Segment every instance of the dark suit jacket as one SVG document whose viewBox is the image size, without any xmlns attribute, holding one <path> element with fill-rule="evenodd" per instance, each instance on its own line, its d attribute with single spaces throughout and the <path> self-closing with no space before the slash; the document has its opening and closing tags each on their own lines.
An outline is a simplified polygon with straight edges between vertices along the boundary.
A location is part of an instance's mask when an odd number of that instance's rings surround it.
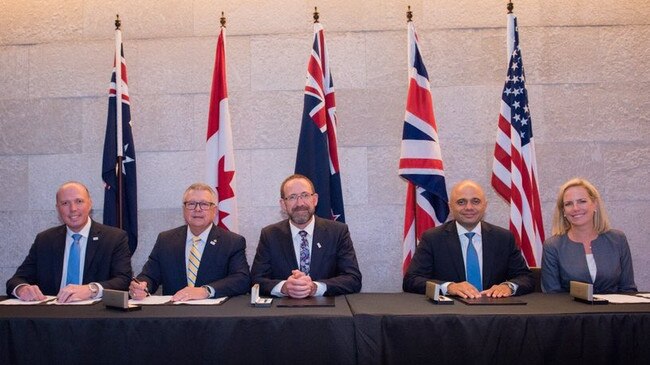
<svg viewBox="0 0 650 365">
<path fill-rule="evenodd" d="M 127 290 L 132 276 L 132 272 L 127 234 L 122 230 L 92 221 L 87 242 L 86 254 L 83 272 L 83 285 L 94 281 L 100 284 L 106 289 Z M 44 295 L 57 295 L 60 289 L 63 268 L 66 234 L 66 226 L 62 225 L 45 230 L 37 235 L 28 255 L 19 267 L 14 275 L 7 283 L 7 294 L 11 295 L 15 287 L 23 283 L 38 285 Z"/>
<path fill-rule="evenodd" d="M 462 254 L 460 241 L 455 221 L 451 221 L 440 226 L 425 231 L 417 248 L 403 281 L 403 291 L 425 294 L 426 281 L 431 280 L 441 283 L 466 281 L 465 268 Z M 488 289 L 494 285 L 509 281 L 518 285 L 516 296 L 531 292 L 534 288 L 534 280 L 531 272 L 525 262 L 520 250 L 515 243 L 512 233 L 504 229 L 485 222 L 481 222 L 483 257 L 483 264 L 482 281 L 484 289 Z"/>
<path fill-rule="evenodd" d="M 215 297 L 234 296 L 246 293 L 250 290 L 250 275 L 245 253 L 246 246 L 244 237 L 213 225 L 208 237 L 201 259 L 195 283 L 196 287 L 208 285 L 215 289 Z M 164 295 L 172 295 L 183 288 L 187 287 L 187 270 L 185 252 L 188 225 L 180 227 L 160 233 L 153 249 L 137 279 L 147 282 L 149 291 L 153 294 L 162 284 Z"/>
<path fill-rule="evenodd" d="M 314 281 L 322 282 L 327 285 L 326 296 L 331 296 L 360 292 L 362 284 L 362 276 L 359 270 L 356 256 L 347 225 L 339 222 L 316 217 L 312 242 L 310 276 Z M 288 219 L 263 228 L 251 272 L 253 283 L 259 283 L 261 295 L 270 295 L 271 291 L 280 281 L 285 280 L 291 275 L 291 270 L 299 269 Z"/>
</svg>

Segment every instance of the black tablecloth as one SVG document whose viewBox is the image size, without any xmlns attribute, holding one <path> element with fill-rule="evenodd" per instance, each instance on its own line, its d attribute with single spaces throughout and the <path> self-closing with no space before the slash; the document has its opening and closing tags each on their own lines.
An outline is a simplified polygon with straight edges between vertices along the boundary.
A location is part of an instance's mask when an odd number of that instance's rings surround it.
<svg viewBox="0 0 650 365">
<path fill-rule="evenodd" d="M 470 306 L 457 302 L 453 305 L 435 305 L 420 295 L 403 293 L 395 294 L 362 294 L 346 296 L 354 317 L 359 364 L 561 364 L 565 363 L 578 364 L 650 364 L 650 304 L 637 304 L 594 306 L 576 302 L 566 294 L 547 295 L 536 293 L 520 297 L 528 303 L 524 306 Z"/>
<path fill-rule="evenodd" d="M 344 297 L 336 297 L 336 306 L 327 308 L 253 308 L 248 305 L 248 296 L 233 297 L 221 306 L 147 306 L 137 312 L 123 312 L 107 309 L 100 303 L 88 306 L 0 306 L 0 364 L 252 364 L 352 364 L 356 362 L 354 329 L 351 313 Z"/>
</svg>

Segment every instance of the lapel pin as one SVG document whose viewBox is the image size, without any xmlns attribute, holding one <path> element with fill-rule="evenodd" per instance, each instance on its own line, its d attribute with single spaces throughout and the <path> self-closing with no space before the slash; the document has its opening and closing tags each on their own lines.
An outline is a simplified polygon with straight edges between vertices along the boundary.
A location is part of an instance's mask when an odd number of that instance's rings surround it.
<svg viewBox="0 0 650 365">
<path fill-rule="evenodd" d="M 210 243 L 211 245 L 215 245 L 217 242 L 217 240 L 215 239 L 211 240 Z"/>
<path fill-rule="evenodd" d="M 322 248 L 321 243 L 319 242 L 316 244 L 319 249 Z"/>
<path fill-rule="evenodd" d="M 96 237 L 92 237 L 93 242 L 94 241 L 97 241 L 98 239 L 98 237 L 94 236 Z"/>
</svg>

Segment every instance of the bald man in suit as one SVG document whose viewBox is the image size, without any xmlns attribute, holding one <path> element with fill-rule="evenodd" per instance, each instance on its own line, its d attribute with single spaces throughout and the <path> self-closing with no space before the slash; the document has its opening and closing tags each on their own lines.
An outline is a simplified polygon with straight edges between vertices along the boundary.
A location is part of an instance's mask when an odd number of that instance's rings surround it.
<svg viewBox="0 0 650 365">
<path fill-rule="evenodd" d="M 56 295 L 59 302 L 70 302 L 102 297 L 104 289 L 127 290 L 132 274 L 127 234 L 122 230 L 95 222 L 89 216 L 93 204 L 87 188 L 79 182 L 67 182 L 60 186 L 56 195 L 56 205 L 59 216 L 64 225 L 48 229 L 38 234 L 27 256 L 14 275 L 7 283 L 7 294 L 26 301 L 44 300 L 46 295 Z M 72 255 L 73 246 L 77 246 L 77 253 Z M 76 254 L 76 265 L 71 264 Z M 73 279 L 72 272 L 77 272 Z"/>
</svg>

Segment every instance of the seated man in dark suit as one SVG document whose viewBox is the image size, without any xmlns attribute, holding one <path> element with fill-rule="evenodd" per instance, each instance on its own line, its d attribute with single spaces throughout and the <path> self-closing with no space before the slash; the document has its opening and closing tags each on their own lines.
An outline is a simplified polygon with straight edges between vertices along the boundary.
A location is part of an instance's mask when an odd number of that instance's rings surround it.
<svg viewBox="0 0 650 365">
<path fill-rule="evenodd" d="M 149 257 L 137 279 L 132 281 L 129 288 L 133 299 L 143 299 L 149 292 L 153 293 L 162 285 L 164 295 L 173 295 L 172 301 L 184 301 L 200 299 L 237 296 L 248 292 L 250 288 L 250 276 L 245 254 L 246 243 L 244 237 L 226 230 L 213 223 L 217 213 L 217 194 L 208 184 L 196 183 L 188 187 L 183 196 L 183 215 L 187 224 L 171 230 L 160 233 Z"/>
<path fill-rule="evenodd" d="M 530 271 L 525 262 L 520 250 L 515 243 L 514 236 L 509 231 L 482 221 L 487 205 L 485 195 L 481 187 L 473 181 L 467 180 L 454 185 L 449 204 L 454 220 L 424 232 L 403 281 L 403 291 L 424 294 L 427 280 L 432 280 L 440 284 L 443 294 L 456 295 L 465 298 L 477 298 L 483 295 L 491 297 L 504 297 L 529 293 L 534 289 L 534 280 Z"/>
<path fill-rule="evenodd" d="M 92 202 L 88 190 L 83 184 L 76 182 L 67 182 L 60 186 L 56 194 L 56 205 L 59 216 L 64 225 L 48 229 L 38 234 L 27 256 L 14 275 L 7 283 L 7 294 L 26 301 L 44 300 L 46 295 L 56 295 L 59 302 L 70 302 L 102 297 L 104 289 L 126 290 L 132 275 L 127 233 L 116 228 L 100 224 L 89 218 Z"/>
<path fill-rule="evenodd" d="M 254 284 L 259 284 L 261 295 L 286 296 L 296 298 L 304 298 L 310 296 L 332 296 L 360 292 L 362 278 L 349 232 L 346 224 L 317 217 L 314 214 L 318 199 L 311 181 L 305 176 L 296 174 L 290 176 L 281 184 L 280 207 L 290 218 L 263 228 L 251 272 Z"/>
</svg>

